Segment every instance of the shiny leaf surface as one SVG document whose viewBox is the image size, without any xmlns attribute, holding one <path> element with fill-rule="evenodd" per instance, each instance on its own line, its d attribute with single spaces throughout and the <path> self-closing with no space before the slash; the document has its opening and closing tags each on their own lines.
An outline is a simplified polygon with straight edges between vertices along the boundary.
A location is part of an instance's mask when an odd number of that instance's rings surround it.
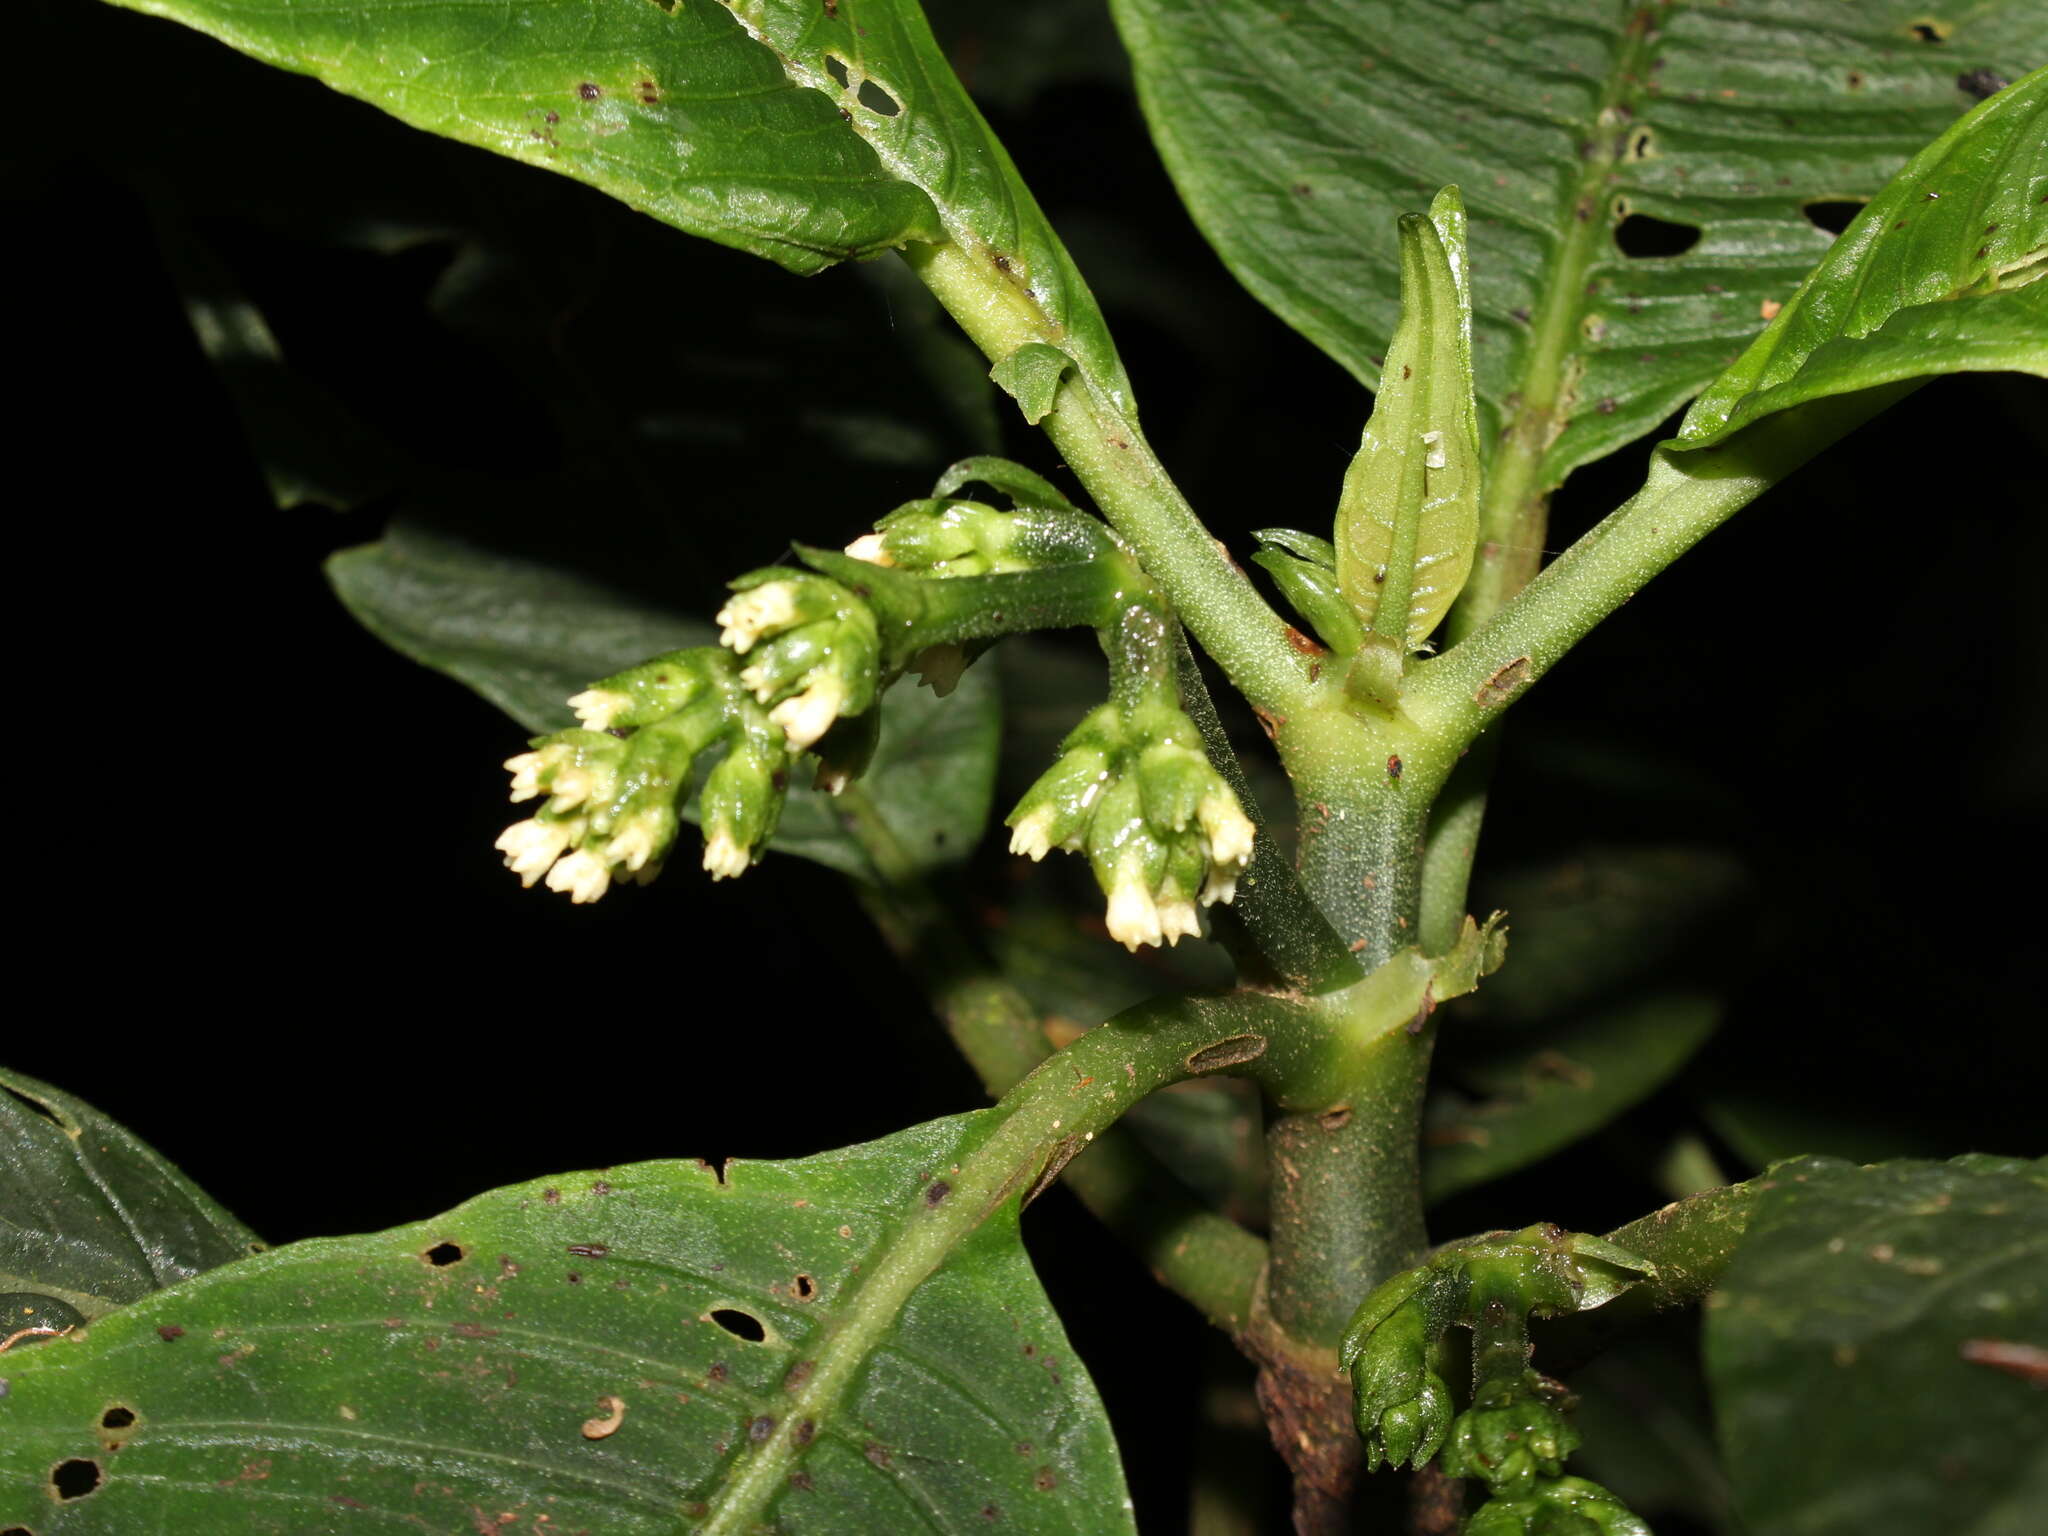
<svg viewBox="0 0 2048 1536">
<path fill-rule="evenodd" d="M 1873 196 L 1902 164 L 1991 87 L 2048 62 L 2048 16 L 2034 0 L 1984 0 L 1934 30 L 1920 0 L 1877 0 L 1848 9 L 1829 0 L 1778 0 L 1766 7 L 1539 1 L 1372 0 L 1278 9 L 1251 1 L 1114 0 L 1150 125 L 1168 168 L 1210 241 L 1257 297 L 1375 388 L 1397 312 L 1397 216 L 1420 209 L 1437 186 L 1459 183 L 1470 207 L 1481 439 L 1494 454 L 1505 430 L 1536 489 L 1646 433 L 1716 376 L 1825 253 L 1840 209 Z"/>
<path fill-rule="evenodd" d="M 934 1122 L 874 1143 L 793 1162 L 650 1163 L 509 1186 L 426 1222 L 374 1235 L 298 1243 L 221 1270 L 8 1360 L 0 1451 L 0 1525 L 52 1534 L 174 1529 L 230 1536 L 373 1526 L 669 1534 L 681 1528 L 954 1532 L 987 1525 L 1044 1534 L 1132 1529 L 1115 1446 L 1092 1384 L 1071 1353 L 1018 1240 L 1015 1202 L 996 1209 L 898 1306 L 878 1312 L 862 1292 L 994 1122 L 991 1112 Z M 860 1343 L 843 1393 L 819 1397 L 810 1377 L 824 1351 L 850 1335 Z M 787 1473 L 748 1489 L 747 1468 L 783 1448 Z"/>
<path fill-rule="evenodd" d="M 1905 1161 L 1864 1167 L 1822 1157 L 1779 1164 L 1761 1186 L 1745 1239 L 1708 1313 L 1706 1362 L 1739 1513 L 1755 1536 L 1898 1536 L 1936 1531 L 1963 1536 L 2016 1536 L 2037 1529 L 2048 1482 L 2048 1394 L 2041 1389 L 2040 1344 L 2048 1338 L 2048 1162 L 1966 1156 L 1947 1163 Z"/>
<path fill-rule="evenodd" d="M 261 1241 L 142 1140 L 91 1106 L 37 1080 L 0 1067 L 0 1292 L 51 1294 L 89 1318 L 257 1250 Z M 0 1336 L 12 1330 L 0 1317 Z"/>
</svg>

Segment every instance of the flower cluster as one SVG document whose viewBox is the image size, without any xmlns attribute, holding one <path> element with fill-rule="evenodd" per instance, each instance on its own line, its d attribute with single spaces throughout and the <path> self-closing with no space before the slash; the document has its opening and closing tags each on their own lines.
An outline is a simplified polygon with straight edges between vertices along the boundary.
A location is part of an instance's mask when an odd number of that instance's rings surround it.
<svg viewBox="0 0 2048 1536">
<path fill-rule="evenodd" d="M 540 880 L 578 903 L 595 902 L 618 880 L 652 881 L 678 835 L 680 808 L 700 758 L 721 743 L 726 751 L 705 778 L 699 804 L 706 845 L 703 863 L 714 879 L 738 876 L 759 856 L 782 810 L 788 763 L 783 734 L 722 676 L 731 663 L 709 648 L 671 653 L 606 679 L 569 701 L 586 725 L 533 740 L 530 750 L 507 760 L 513 802 L 544 801 L 534 816 L 507 829 L 495 844 L 526 887 Z"/>
<path fill-rule="evenodd" d="M 1131 950 L 1200 934 L 1197 903 L 1229 902 L 1252 853 L 1255 830 L 1230 788 L 1207 760 L 1192 722 L 1175 707 L 1150 703 L 1127 712 L 1112 702 L 1092 711 L 1063 742 L 1058 760 L 1029 790 L 1009 818 L 1012 851 L 1038 860 L 1054 848 L 1086 853 L 1108 901 L 1107 925 L 1111 935 Z"/>
<path fill-rule="evenodd" d="M 1495 1498 L 1470 1523 L 1470 1531 L 1551 1536 L 1648 1536 L 1641 1521 L 1598 1485 L 1563 1475 L 1563 1464 L 1581 1438 L 1563 1415 L 1570 1402 L 1563 1389 L 1530 1368 L 1529 1319 L 1597 1308 L 1637 1283 L 1652 1266 L 1603 1239 L 1539 1225 L 1450 1245 L 1426 1263 L 1392 1278 L 1366 1299 L 1346 1331 L 1339 1356 L 1354 1381 L 1357 1425 L 1366 1442 L 1368 1467 L 1424 1464 L 1441 1450 L 1446 1474 L 1484 1481 Z M 1438 1347 L 1453 1324 L 1474 1330 L 1472 1406 L 1455 1414 L 1447 1385 L 1435 1369 Z"/>
<path fill-rule="evenodd" d="M 735 596 L 717 614 L 721 644 L 750 661 L 739 673 L 739 681 L 762 705 L 772 705 L 768 718 L 782 728 L 790 751 L 809 749 L 842 716 L 857 716 L 874 703 L 879 683 L 879 643 L 873 611 L 848 589 L 822 575 L 785 568 L 769 568 L 734 581 Z"/>
</svg>

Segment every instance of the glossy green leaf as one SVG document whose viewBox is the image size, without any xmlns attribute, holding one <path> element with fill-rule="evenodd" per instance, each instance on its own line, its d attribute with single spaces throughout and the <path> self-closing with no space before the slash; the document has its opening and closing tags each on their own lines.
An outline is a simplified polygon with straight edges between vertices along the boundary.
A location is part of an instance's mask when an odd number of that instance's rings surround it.
<svg viewBox="0 0 2048 1536">
<path fill-rule="evenodd" d="M 1455 188 L 1444 188 L 1432 203 L 1428 219 L 1411 214 L 1400 221 L 1401 313 L 1387 352 L 1387 369 L 1358 451 L 1345 475 L 1334 534 L 1338 583 L 1362 624 L 1395 644 L 1416 650 L 1439 622 L 1465 583 L 1477 545 L 1480 472 L 1470 348 L 1471 304 L 1466 259 L 1466 214 Z"/>
<path fill-rule="evenodd" d="M 90 1318 L 262 1248 L 259 1239 L 143 1141 L 89 1105 L 32 1078 L 0 1067 L 0 1292 L 49 1294 Z M 13 1330 L 5 1317 L 0 1317 L 0 1336 Z"/>
<path fill-rule="evenodd" d="M 666 1536 L 679 1530 L 932 1531 L 1122 1532 L 1133 1529 L 1115 1445 L 1091 1380 L 1073 1356 L 1019 1242 L 1015 1200 L 1001 1204 L 904 1298 L 879 1305 L 862 1290 L 944 1196 L 947 1179 L 996 1122 L 986 1112 L 930 1123 L 863 1146 L 792 1162 L 648 1163 L 506 1187 L 426 1222 L 376 1235 L 302 1242 L 211 1274 L 7 1360 L 0 1450 L 0 1526 L 55 1532 L 174 1530 L 229 1536 L 352 1528 L 505 1529 Z M 91 1490 L 53 1506 L 52 1470 L 75 1459 L 71 1487 Z M 848 1362 L 831 1392 L 822 1358 Z M 781 1475 L 748 1480 L 764 1461 Z"/>
<path fill-rule="evenodd" d="M 565 700 L 593 680 L 667 650 L 715 642 L 713 627 L 567 570 L 457 542 L 401 522 L 382 542 L 343 552 L 329 561 L 329 576 L 342 600 L 364 625 L 402 654 L 462 681 L 532 732 L 554 731 L 575 723 Z M 999 685 L 992 669 L 970 668 L 953 694 L 944 700 L 908 684 L 892 689 L 883 701 L 880 740 L 861 784 L 915 865 L 927 866 L 966 857 L 978 842 L 991 806 L 1000 726 Z M 827 795 L 794 784 L 771 847 L 864 877 L 870 864 Z"/>
<path fill-rule="evenodd" d="M 1865 1167 L 1812 1157 L 1778 1165 L 1760 1187 L 1746 1236 L 1708 1312 L 1706 1361 L 1738 1512 L 1754 1536 L 2017 1536 L 2038 1530 L 2048 1482 L 2048 1395 L 2040 1387 L 2039 1350 L 2048 1337 L 2048 1163 L 1972 1156 L 1945 1163 L 1905 1161 Z"/>
<path fill-rule="evenodd" d="M 949 68 L 914 0 L 675 0 L 666 6 L 645 0 L 439 0 L 427 5 L 388 0 L 313 9 L 284 0 L 119 0 L 198 28 L 263 61 L 316 77 L 422 128 L 577 178 L 671 224 L 805 272 L 915 242 L 955 241 L 988 258 L 1100 383 L 1121 391 L 1122 372 L 1094 301 L 1000 145 Z"/>
<path fill-rule="evenodd" d="M 2015 370 L 2048 376 L 2048 262 L 2048 68 L 2000 90 L 1925 149 L 1862 210 L 1804 285 L 1739 360 L 1694 401 L 1674 445 L 1704 447 L 1775 411 L 1829 396 L 1960 370 Z"/>
<path fill-rule="evenodd" d="M 1526 1167 L 1595 1132 L 1671 1079 L 1712 1035 L 1724 1011 L 1714 998 L 1682 992 L 1662 992 L 1630 1000 L 1542 1033 L 1539 1042 L 1512 1046 L 1496 1039 L 1459 1054 L 1455 1075 L 1466 1094 L 1433 1096 L 1425 1126 L 1424 1185 L 1426 1198 L 1434 1202 Z"/>
<path fill-rule="evenodd" d="M 1471 212 L 1480 439 L 1497 458 L 1503 430 L 1537 490 L 1651 430 L 1720 372 L 1826 251 L 1828 206 L 1868 198 L 1988 87 L 2048 62 L 2048 16 L 2036 0 L 1977 0 L 1933 33 L 1924 0 L 1774 0 L 1767 6 L 1537 0 L 1348 0 L 1343 5 L 1275 7 L 1252 0 L 1113 0 L 1155 141 L 1199 225 L 1237 275 L 1259 298 L 1370 386 L 1377 386 L 1397 307 L 1396 219 L 1446 182 L 1461 185 Z"/>
</svg>

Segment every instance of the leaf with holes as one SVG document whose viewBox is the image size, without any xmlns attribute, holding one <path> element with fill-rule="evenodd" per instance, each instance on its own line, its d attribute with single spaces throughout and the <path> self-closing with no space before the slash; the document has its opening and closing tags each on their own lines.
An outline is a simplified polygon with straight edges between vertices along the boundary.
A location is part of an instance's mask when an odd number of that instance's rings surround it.
<svg viewBox="0 0 2048 1536">
<path fill-rule="evenodd" d="M 98 1110 L 39 1081 L 0 1067 L 0 1293 L 27 1293 L 55 1298 L 88 1319 L 260 1249 L 260 1240 L 149 1146 Z M 21 1314 L 0 1319 L 0 1337 L 12 1332 Z"/>
<path fill-rule="evenodd" d="M 1154 139 L 1199 224 L 1236 274 L 1261 300 L 1373 387 L 1397 314 L 1396 220 L 1447 182 L 1461 185 L 1470 210 L 1481 439 L 1490 451 L 1489 503 L 1509 507 L 1652 429 L 1721 371 L 1828 248 L 1831 206 L 1871 198 L 1903 163 L 1984 92 L 2048 60 L 2048 16 L 2036 0 L 1983 0 L 1943 29 L 1928 26 L 1924 0 L 1774 0 L 1769 6 L 1643 5 L 1631 0 L 1561 6 L 1552 0 L 1374 0 L 1277 10 L 1256 0 L 1114 0 Z"/>
<path fill-rule="evenodd" d="M 1754 1536 L 1899 1536 L 1940 1530 L 1946 1536 L 2018 1536 L 2037 1529 L 2048 1488 L 2048 1395 L 2041 1388 L 2048 1328 L 2048 1163 L 1978 1156 L 1943 1163 L 1906 1161 L 1863 1167 L 1823 1157 L 1778 1164 L 1759 1188 L 1746 1235 L 1708 1313 L 1705 1359 L 1738 1512 Z"/>
<path fill-rule="evenodd" d="M 1745 354 L 1695 401 L 1673 445 L 1690 448 L 1710 445 L 1766 415 L 1827 396 L 1962 370 L 2017 370 L 2048 377 L 2048 267 L 2048 68 L 1996 93 L 1923 151 L 1856 218 L 1810 277 Z"/>
<path fill-rule="evenodd" d="M 915 243 L 953 241 L 990 262 L 1099 385 L 1121 395 L 1128 387 L 1095 301 L 1003 149 L 953 74 L 914 0 L 594 0 L 571 6 L 543 0 L 389 0 L 311 8 L 282 0 L 117 0 L 128 7 L 183 22 L 265 62 L 310 75 L 422 128 L 582 180 L 665 222 L 805 272 Z"/>
<path fill-rule="evenodd" d="M 575 723 L 565 700 L 595 679 L 668 650 L 715 642 L 713 627 L 572 572 L 459 542 L 401 522 L 381 542 L 338 553 L 329 563 L 330 581 L 356 618 L 394 649 L 467 685 L 533 732 L 553 731 Z M 924 868 L 966 857 L 978 842 L 991 808 L 1000 732 L 1000 691 L 994 668 L 976 667 L 944 700 L 909 684 L 893 688 L 881 703 L 880 739 L 860 785 L 914 864 Z M 856 875 L 869 876 L 872 866 L 827 795 L 793 785 L 771 847 Z"/>
<path fill-rule="evenodd" d="M 6 1362 L 10 1386 L 0 1447 L 0 1527 L 273 1533 L 363 1522 L 450 1531 L 507 1526 L 669 1536 L 684 1523 L 699 1531 L 955 1531 L 982 1523 L 1038 1534 L 1132 1530 L 1115 1444 L 1094 1387 L 1069 1348 L 1018 1239 L 1015 1199 L 1002 1203 L 930 1268 L 902 1270 L 903 1254 L 951 1214 L 948 1182 L 1000 1119 L 988 1111 L 927 1124 L 860 1147 L 791 1162 L 651 1163 L 503 1188 L 429 1221 L 377 1235 L 296 1243 L 199 1279 Z"/>
</svg>

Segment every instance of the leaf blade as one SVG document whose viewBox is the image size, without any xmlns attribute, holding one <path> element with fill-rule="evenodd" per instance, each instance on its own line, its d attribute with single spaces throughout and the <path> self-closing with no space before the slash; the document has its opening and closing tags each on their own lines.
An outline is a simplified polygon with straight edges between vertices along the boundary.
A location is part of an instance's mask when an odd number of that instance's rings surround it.
<svg viewBox="0 0 2048 1536">
<path fill-rule="evenodd" d="M 32 1291 L 54 1295 L 91 1317 L 261 1249 L 260 1239 L 140 1138 L 86 1103 L 34 1079 L 0 1066 L 0 1270 L 0 1291 Z"/>
<path fill-rule="evenodd" d="M 1763 1184 L 1746 1234 L 1708 1318 L 1706 1361 L 1740 1514 L 1758 1536 L 1907 1533 L 1934 1529 L 1972 1536 L 2021 1532 L 2038 1518 L 2037 1494 L 2048 1471 L 2048 1401 L 2036 1387 L 1985 1363 L 1984 1343 L 2048 1337 L 2048 1163 L 1968 1156 L 1945 1163 L 1903 1161 L 1862 1167 L 1823 1157 L 1779 1164 Z"/>
<path fill-rule="evenodd" d="M 784 1414 L 860 1284 L 925 1204 L 923 1191 L 982 1142 L 998 1117 L 986 1111 L 920 1126 L 875 1143 L 791 1162 L 651 1163 L 494 1190 L 430 1221 L 374 1235 L 297 1243 L 176 1290 L 10 1362 L 9 1434 L 0 1446 L 0 1520 L 46 1518 L 48 1469 L 69 1455 L 101 1461 L 92 1518 L 229 1534 L 297 1529 L 337 1510 L 460 1530 L 509 1508 L 545 1512 L 563 1528 L 664 1534 L 718 1510 L 730 1475 Z M 1122 1477 L 1103 1409 L 1028 1266 L 1010 1201 L 959 1244 L 894 1317 L 840 1406 L 801 1435 L 801 1466 L 758 1514 L 787 1529 L 952 1530 L 994 1505 L 1007 1525 L 1038 1533 L 1130 1530 Z M 111 1397 L 136 1415 L 109 1462 L 99 1420 Z"/>
<path fill-rule="evenodd" d="M 2042 69 L 1992 96 L 1922 151 L 1868 204 L 1752 346 L 1695 401 L 1672 445 L 1704 448 L 1777 411 L 1835 395 L 1957 370 L 2013 370 L 2048 376 L 2048 243 L 2048 69 Z"/>
<path fill-rule="evenodd" d="M 1280 13 L 1244 0 L 1195 7 L 1168 0 L 1113 0 L 1153 139 L 1205 236 L 1256 297 L 1372 388 L 1397 311 L 1394 220 L 1433 186 L 1460 181 L 1471 206 L 1481 438 L 1496 461 L 1503 441 L 1530 457 L 1532 493 L 1650 431 L 1714 377 L 1826 250 L 1828 237 L 1804 211 L 1815 201 L 1866 197 L 1975 98 L 1970 83 L 1983 74 L 2013 79 L 2048 58 L 2048 22 L 2023 0 L 1977 4 L 1936 47 L 1913 33 L 1926 8 L 1905 0 L 1860 5 L 1850 14 L 1824 0 L 1781 0 L 1768 8 L 1596 6 L 1373 0 Z M 1632 214 L 1698 231 L 1697 243 L 1679 254 L 1629 256 L 1615 238 Z"/>
</svg>

